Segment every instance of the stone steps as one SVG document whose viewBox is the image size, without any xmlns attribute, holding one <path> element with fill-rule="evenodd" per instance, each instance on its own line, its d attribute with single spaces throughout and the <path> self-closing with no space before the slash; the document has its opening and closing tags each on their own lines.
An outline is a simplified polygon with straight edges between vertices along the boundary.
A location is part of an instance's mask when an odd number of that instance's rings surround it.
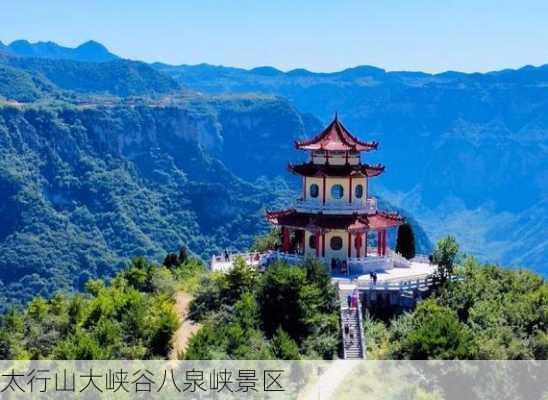
<svg viewBox="0 0 548 400">
<path fill-rule="evenodd" d="M 341 307 L 342 335 L 345 359 L 362 359 L 364 356 L 364 352 L 362 346 L 362 337 L 363 333 L 360 328 L 359 313 L 358 308 L 348 308 L 346 302 L 346 298 L 352 291 L 341 290 L 340 294 L 341 302 Z M 345 327 L 348 326 L 348 334 L 345 334 Z"/>
</svg>

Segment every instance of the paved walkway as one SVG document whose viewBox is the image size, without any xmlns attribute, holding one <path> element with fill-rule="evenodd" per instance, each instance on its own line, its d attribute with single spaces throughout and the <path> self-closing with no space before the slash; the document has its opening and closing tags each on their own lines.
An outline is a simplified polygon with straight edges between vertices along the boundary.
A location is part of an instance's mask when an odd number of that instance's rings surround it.
<svg viewBox="0 0 548 400">
<path fill-rule="evenodd" d="M 410 268 L 397 267 L 377 273 L 377 284 L 384 282 L 395 282 L 412 280 L 417 279 L 422 279 L 432 274 L 436 271 L 437 267 L 438 266 L 426 263 L 412 262 Z M 343 283 L 355 282 L 358 280 L 361 282 L 368 282 L 370 278 L 369 274 L 362 274 L 360 275 L 355 275 L 351 277 L 340 275 L 334 275 L 333 280 Z"/>
</svg>

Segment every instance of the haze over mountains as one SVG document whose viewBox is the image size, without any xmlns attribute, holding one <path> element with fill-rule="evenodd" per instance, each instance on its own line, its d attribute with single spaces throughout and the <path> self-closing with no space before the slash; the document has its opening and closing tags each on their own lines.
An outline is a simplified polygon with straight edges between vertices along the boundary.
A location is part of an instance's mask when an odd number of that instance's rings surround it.
<svg viewBox="0 0 548 400">
<path fill-rule="evenodd" d="M 338 111 L 343 123 L 359 137 L 381 141 L 380 151 L 366 157 L 387 164 L 387 171 L 374 185 L 373 192 L 381 192 L 391 203 L 410 211 L 433 240 L 449 233 L 455 234 L 465 250 L 487 260 L 546 271 L 548 253 L 548 66 L 530 67 L 484 74 L 400 72 L 387 72 L 379 68 L 364 66 L 333 73 L 315 73 L 304 70 L 283 72 L 267 66 L 248 70 L 207 65 L 173 66 L 125 60 L 109 53 L 103 46 L 94 43 L 70 49 L 50 43 L 0 46 L 0 96 L 21 102 L 46 103 L 68 102 L 83 107 L 111 102 L 120 110 L 136 107 L 182 107 L 192 111 L 171 114 L 168 120 L 174 130 L 192 129 L 199 145 L 211 156 L 220 159 L 229 172 L 250 182 L 263 176 L 291 178 L 284 170 L 285 163 L 300 156 L 291 146 L 292 139 L 315 131 Z M 125 126 L 116 137 L 119 141 L 136 126 L 148 132 L 158 132 L 147 116 L 136 123 L 128 110 L 126 118 L 115 118 Z M 169 137 L 167 126 L 163 125 L 162 136 Z M 114 95 L 128 100 L 112 100 Z"/>
</svg>

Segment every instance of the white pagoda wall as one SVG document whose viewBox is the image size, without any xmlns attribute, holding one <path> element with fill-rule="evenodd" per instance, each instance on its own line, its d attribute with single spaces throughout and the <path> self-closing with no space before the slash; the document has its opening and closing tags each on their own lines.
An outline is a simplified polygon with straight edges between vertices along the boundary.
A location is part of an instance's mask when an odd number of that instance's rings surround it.
<svg viewBox="0 0 548 400">
<path fill-rule="evenodd" d="M 326 204 L 329 203 L 333 204 L 348 203 L 349 201 L 350 185 L 349 178 L 345 177 L 337 178 L 339 177 L 326 177 L 326 188 L 325 192 L 326 198 Z M 311 177 L 306 177 L 306 200 L 322 202 L 323 190 L 323 178 Z M 363 200 L 368 192 L 367 183 L 367 178 L 352 178 L 352 201 Z M 332 197 L 331 191 L 332 185 L 340 184 L 343 188 L 343 197 L 340 199 L 336 199 Z M 363 194 L 361 199 L 355 199 L 355 195 L 354 191 L 357 184 L 363 184 Z M 319 195 L 315 198 L 311 197 L 310 192 L 310 188 L 313 183 L 319 186 Z"/>
<path fill-rule="evenodd" d="M 330 262 L 331 258 L 337 258 L 343 260 L 348 258 L 348 233 L 344 230 L 334 230 L 325 233 L 325 257 L 328 262 Z M 309 243 L 312 233 L 305 231 L 305 254 L 311 256 L 316 256 L 316 249 L 309 248 Z M 331 238 L 337 236 L 341 237 L 343 244 L 341 250 L 332 250 L 330 244 Z M 355 257 L 355 249 L 352 249 L 352 256 Z M 322 248 L 320 242 L 320 258 L 322 255 L 321 250 Z"/>
</svg>

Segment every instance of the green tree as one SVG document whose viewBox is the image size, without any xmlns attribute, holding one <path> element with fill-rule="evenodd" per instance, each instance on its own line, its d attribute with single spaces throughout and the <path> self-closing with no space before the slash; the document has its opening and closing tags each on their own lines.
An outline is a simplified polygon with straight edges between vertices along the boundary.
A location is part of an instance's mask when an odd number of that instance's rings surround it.
<svg viewBox="0 0 548 400">
<path fill-rule="evenodd" d="M 445 282 L 449 276 L 453 273 L 455 259 L 457 255 L 459 250 L 459 246 L 456 240 L 453 236 L 448 236 L 445 238 L 440 240 L 437 244 L 432 257 L 434 263 L 438 265 L 438 273 L 442 281 Z"/>
<path fill-rule="evenodd" d="M 306 274 L 304 269 L 292 267 L 284 263 L 275 263 L 265 272 L 258 297 L 261 307 L 261 317 L 265 332 L 270 338 L 280 328 L 287 332 L 291 337 L 297 340 L 301 340 L 306 333 L 305 308 L 305 302 L 301 300 L 302 292 L 306 283 Z"/>
<path fill-rule="evenodd" d="M 172 305 L 164 302 L 159 308 L 158 316 L 150 328 L 151 332 L 150 348 L 151 354 L 158 355 L 166 357 L 171 347 L 171 340 L 175 332 L 179 325 L 179 320 Z"/>
<path fill-rule="evenodd" d="M 412 227 L 409 223 L 405 223 L 398 227 L 396 246 L 396 252 L 400 254 L 407 259 L 414 258 L 416 253 L 415 246 L 415 240 L 414 233 Z"/>
<path fill-rule="evenodd" d="M 185 263 L 188 259 L 188 251 L 186 247 L 184 245 L 180 247 L 179 251 L 178 264 L 180 265 Z"/>
<path fill-rule="evenodd" d="M 393 337 L 391 356 L 397 359 L 474 359 L 477 354 L 475 344 L 468 327 L 460 322 L 455 312 L 448 308 L 440 305 L 431 299 L 420 303 L 416 310 L 408 320 L 405 329 L 398 331 L 398 337 Z"/>
<path fill-rule="evenodd" d="M 242 294 L 240 299 L 234 306 L 234 317 L 238 322 L 245 330 L 249 330 L 258 328 L 259 324 L 259 318 L 260 314 L 259 307 L 255 298 L 252 293 L 248 292 Z"/>
<path fill-rule="evenodd" d="M 298 346 L 296 342 L 282 329 L 278 329 L 273 337 L 271 341 L 271 347 L 273 355 L 276 359 L 289 360 L 297 360 L 301 359 Z"/>
<path fill-rule="evenodd" d="M 251 251 L 264 252 L 270 250 L 274 250 L 281 245 L 280 234 L 279 229 L 273 228 L 268 232 L 262 235 L 259 235 L 255 237 L 251 246 Z"/>
<path fill-rule="evenodd" d="M 227 300 L 228 304 L 233 304 L 238 301 L 243 292 L 252 292 L 255 290 L 258 283 L 258 271 L 253 267 L 248 265 L 242 257 L 237 257 L 233 263 L 233 267 L 226 276 L 227 284 L 226 291 L 224 296 Z"/>
</svg>

